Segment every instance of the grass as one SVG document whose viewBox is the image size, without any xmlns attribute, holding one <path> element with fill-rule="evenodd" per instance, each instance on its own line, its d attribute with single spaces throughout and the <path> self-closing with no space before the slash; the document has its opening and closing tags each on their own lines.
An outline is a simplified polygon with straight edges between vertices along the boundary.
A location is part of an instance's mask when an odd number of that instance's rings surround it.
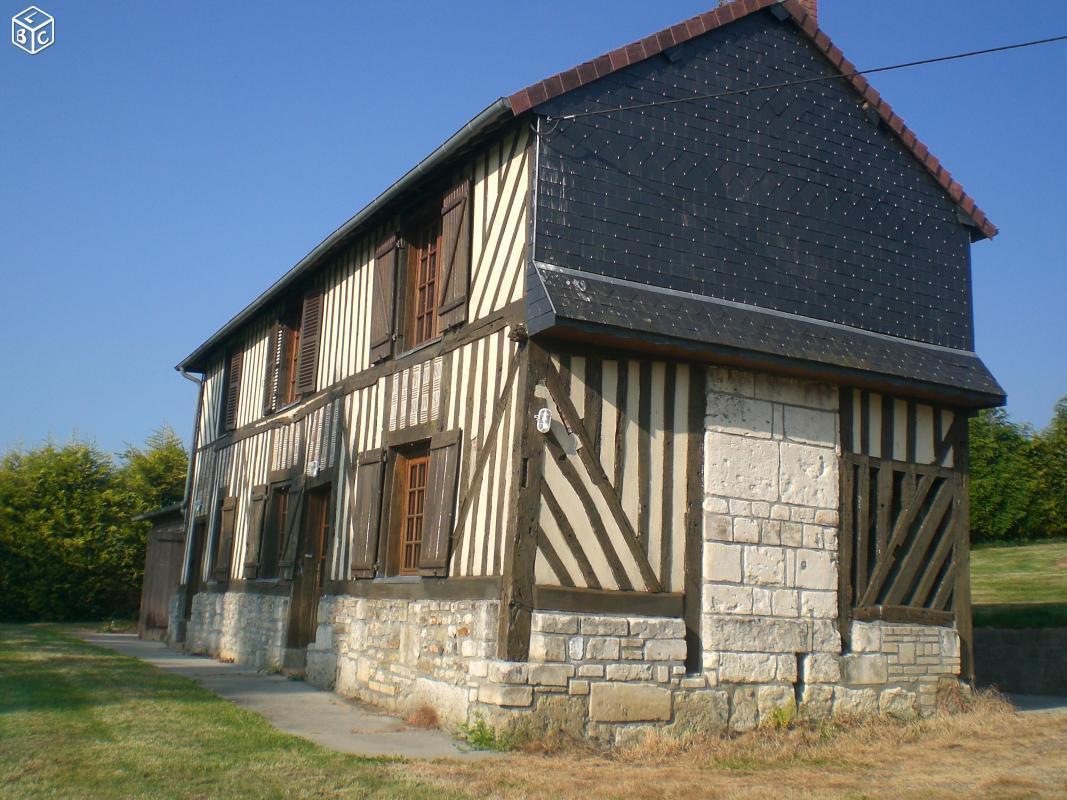
<svg viewBox="0 0 1067 800">
<path fill-rule="evenodd" d="M 1067 627 L 1067 541 L 1013 546 L 978 546 L 973 549 L 971 558 L 972 598 L 975 626 L 1020 628 L 1037 627 Z"/>
<path fill-rule="evenodd" d="M 1067 791 L 1067 712 L 1019 715 L 993 694 L 970 700 L 950 697 L 941 716 L 919 721 L 872 720 L 861 724 L 809 723 L 791 716 L 753 732 L 737 736 L 672 739 L 654 731 L 619 750 L 604 753 L 583 742 L 542 742 L 542 752 L 518 752 L 503 759 L 426 762 L 360 758 L 332 753 L 301 739 L 277 732 L 260 717 L 221 700 L 193 682 L 67 637 L 55 626 L 0 626 L 0 798 L 51 798 L 435 798 L 470 797 L 524 800 L 626 798 L 630 800 L 811 797 L 840 798 L 990 798 L 1064 797 Z"/>
<path fill-rule="evenodd" d="M 26 798 L 305 798 L 432 798 L 464 796 L 459 788 L 443 793 L 441 788 L 411 780 L 404 766 L 388 759 L 368 759 L 334 753 L 297 737 L 281 733 L 259 716 L 220 699 L 187 679 L 165 673 L 139 661 L 81 643 L 48 626 L 0 626 L 0 795 L 7 800 Z"/>
<path fill-rule="evenodd" d="M 900 721 L 883 718 L 852 724 L 788 720 L 742 735 L 675 739 L 652 731 L 625 748 L 605 754 L 578 743 L 554 752 L 514 754 L 504 762 L 444 762 L 415 764 L 416 775 L 462 789 L 477 797 L 534 800 L 621 798 L 632 800 L 813 797 L 824 798 L 1002 798 L 1063 797 L 1067 792 L 1067 712 L 1020 715 L 995 694 L 987 693 L 960 704 L 951 697 L 940 715 L 924 720 Z"/>
</svg>

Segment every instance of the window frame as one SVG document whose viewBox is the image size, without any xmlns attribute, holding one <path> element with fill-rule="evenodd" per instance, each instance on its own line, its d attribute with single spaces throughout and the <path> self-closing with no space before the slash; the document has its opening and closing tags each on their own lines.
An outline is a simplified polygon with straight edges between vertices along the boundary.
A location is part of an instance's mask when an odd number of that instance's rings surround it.
<svg viewBox="0 0 1067 800">
<path fill-rule="evenodd" d="M 267 580 L 277 580 L 280 576 L 279 564 L 281 560 L 281 548 L 285 525 L 289 520 L 289 505 L 291 501 L 291 485 L 287 482 L 272 486 L 268 495 L 263 532 L 260 545 L 260 565 L 258 579 Z M 285 502 L 280 514 L 278 506 L 280 501 Z"/>
<path fill-rule="evenodd" d="M 405 226 L 406 253 L 403 262 L 401 314 L 397 324 L 401 352 L 413 350 L 439 339 L 441 335 L 439 312 L 441 289 L 441 261 L 443 241 L 443 228 L 439 204 L 432 204 L 413 215 Z M 428 300 L 428 308 L 419 309 L 418 300 L 423 254 L 433 247 L 433 295 Z M 420 336 L 419 324 L 429 316 L 429 331 Z"/>
<path fill-rule="evenodd" d="M 380 548 L 383 553 L 382 573 L 385 578 L 416 578 L 421 576 L 419 565 L 422 543 L 425 537 L 426 505 L 429 490 L 430 470 L 430 439 L 426 439 L 392 448 L 388 494 L 389 522 L 383 529 L 385 540 L 384 547 Z M 417 518 L 420 522 L 420 538 L 411 552 L 410 563 L 405 561 L 405 545 L 411 545 L 407 538 L 407 524 L 411 517 L 409 513 L 410 491 L 410 473 L 412 465 L 421 466 L 422 484 L 420 488 L 422 504 Z"/>
</svg>

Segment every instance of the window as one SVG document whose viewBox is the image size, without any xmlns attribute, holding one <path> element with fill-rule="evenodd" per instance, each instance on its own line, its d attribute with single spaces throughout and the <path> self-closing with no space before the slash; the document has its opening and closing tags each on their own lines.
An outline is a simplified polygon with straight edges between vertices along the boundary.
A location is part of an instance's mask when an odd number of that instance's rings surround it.
<svg viewBox="0 0 1067 800">
<path fill-rule="evenodd" d="M 238 350 L 229 355 L 225 362 L 225 367 L 223 372 L 221 406 L 219 418 L 219 433 L 223 434 L 237 428 L 238 407 L 243 366 L 243 350 Z"/>
<path fill-rule="evenodd" d="M 293 300 L 279 315 L 271 331 L 268 347 L 263 400 L 263 414 L 270 414 L 295 402 L 305 395 L 315 390 L 322 301 L 322 291 L 313 288 L 304 295 L 302 300 Z"/>
<path fill-rule="evenodd" d="M 435 337 L 438 333 L 437 313 L 439 298 L 439 255 L 441 239 L 441 216 L 434 216 L 415 230 L 411 238 L 410 254 L 408 264 L 408 297 L 409 321 L 406 344 L 408 348 L 415 347 Z"/>
<path fill-rule="evenodd" d="M 267 520 L 263 531 L 262 548 L 260 558 L 259 578 L 275 578 L 278 574 L 279 549 L 288 521 L 289 491 L 288 487 L 282 486 L 274 489 L 271 493 Z"/>
<path fill-rule="evenodd" d="M 427 477 L 429 462 L 428 455 L 403 460 L 404 483 L 402 493 L 403 511 L 401 521 L 400 574 L 413 574 L 417 572 L 424 525 Z"/>
</svg>

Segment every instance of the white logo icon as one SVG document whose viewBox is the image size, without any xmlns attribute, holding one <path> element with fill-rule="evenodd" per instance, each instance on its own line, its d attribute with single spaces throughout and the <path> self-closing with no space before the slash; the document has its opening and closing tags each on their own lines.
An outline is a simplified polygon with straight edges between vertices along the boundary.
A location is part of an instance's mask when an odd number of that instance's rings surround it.
<svg viewBox="0 0 1067 800">
<path fill-rule="evenodd" d="M 55 19 L 35 6 L 30 6 L 12 18 L 12 43 L 29 54 L 36 54 L 52 45 L 55 39 Z"/>
</svg>

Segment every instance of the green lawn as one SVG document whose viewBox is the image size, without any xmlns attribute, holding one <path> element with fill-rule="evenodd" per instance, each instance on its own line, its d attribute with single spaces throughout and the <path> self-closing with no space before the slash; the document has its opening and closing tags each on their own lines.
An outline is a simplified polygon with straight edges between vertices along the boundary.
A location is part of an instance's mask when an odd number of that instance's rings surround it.
<svg viewBox="0 0 1067 800">
<path fill-rule="evenodd" d="M 980 546 L 973 549 L 971 558 L 972 594 L 975 626 L 992 627 L 1067 627 L 1067 542 L 1048 543 L 1006 547 Z"/>
<path fill-rule="evenodd" d="M 405 777 L 403 764 L 389 759 L 368 759 L 334 753 L 297 737 L 278 732 L 261 717 L 224 701 L 187 679 L 165 673 L 139 661 L 71 639 L 52 627 L 0 625 L 0 796 L 8 800 L 19 798 L 354 798 L 438 798 L 450 796 L 438 787 L 421 785 Z"/>
</svg>

